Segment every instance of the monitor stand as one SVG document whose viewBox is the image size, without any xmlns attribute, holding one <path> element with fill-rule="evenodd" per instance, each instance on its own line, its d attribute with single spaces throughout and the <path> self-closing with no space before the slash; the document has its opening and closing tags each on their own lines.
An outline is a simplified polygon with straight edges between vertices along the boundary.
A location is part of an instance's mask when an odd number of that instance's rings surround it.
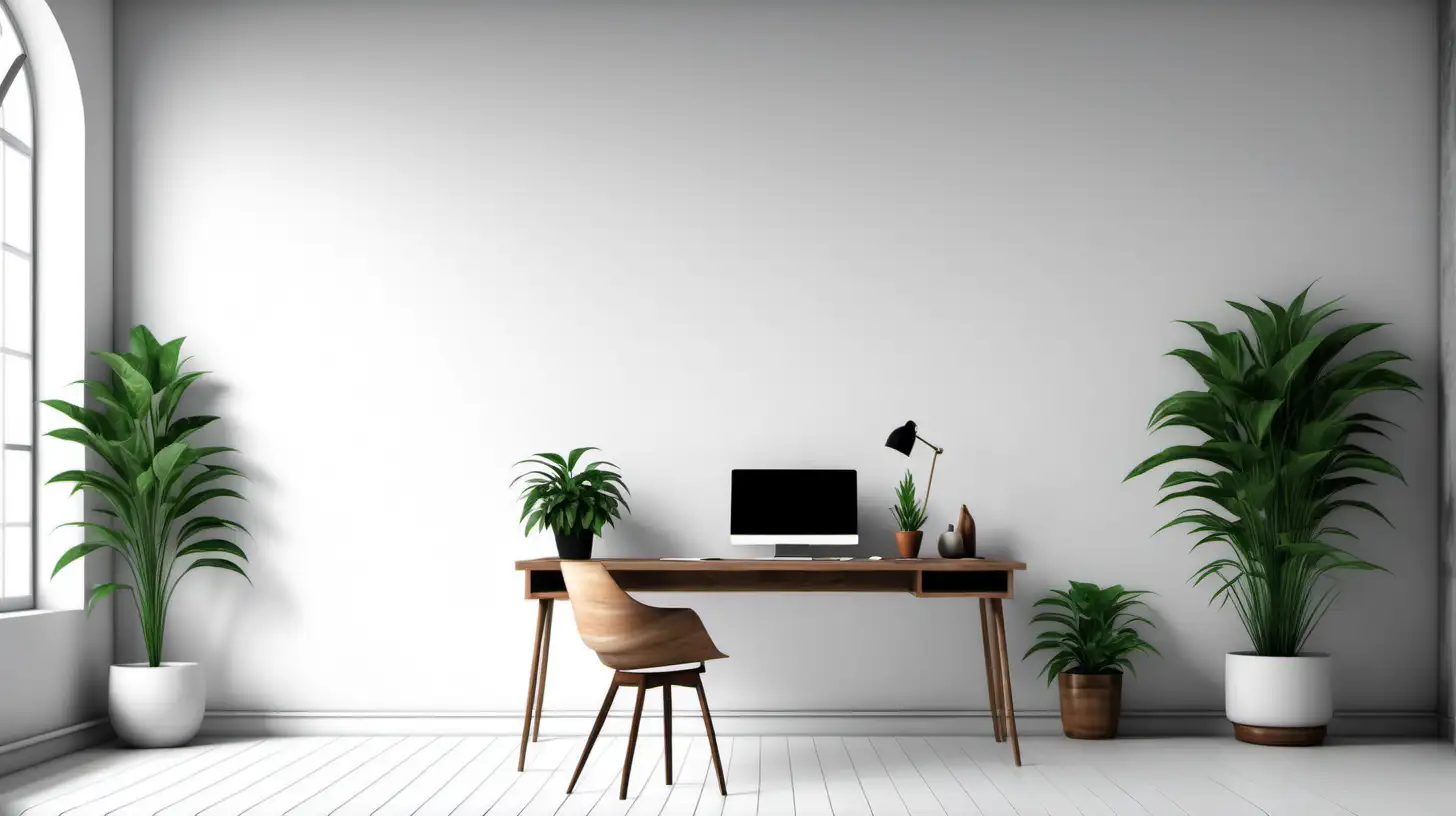
<svg viewBox="0 0 1456 816">
<path fill-rule="evenodd" d="M 794 558 L 798 559 L 815 557 L 815 550 L 822 550 L 825 548 L 815 545 L 792 545 L 780 544 L 775 546 L 774 558 Z"/>
</svg>

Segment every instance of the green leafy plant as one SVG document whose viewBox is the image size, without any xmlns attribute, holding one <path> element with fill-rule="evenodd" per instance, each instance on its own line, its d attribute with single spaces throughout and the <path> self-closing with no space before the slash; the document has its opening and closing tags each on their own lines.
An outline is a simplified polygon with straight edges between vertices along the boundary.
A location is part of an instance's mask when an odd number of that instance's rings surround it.
<svg viewBox="0 0 1456 816">
<path fill-rule="evenodd" d="M 917 500 L 915 483 L 911 474 L 908 470 L 896 489 L 897 504 L 889 509 L 895 517 L 898 531 L 911 532 L 920 530 L 926 522 L 926 515 L 925 508 Z"/>
<path fill-rule="evenodd" d="M 186 575 L 196 569 L 222 569 L 248 577 L 237 561 L 247 561 L 240 546 L 215 535 L 247 531 L 237 522 L 209 513 L 215 499 L 243 499 L 238 491 L 214 484 L 219 480 L 244 475 L 232 467 L 203 461 L 235 449 L 221 446 L 194 446 L 188 439 L 219 418 L 214 416 L 177 416 L 179 403 L 189 387 L 208 372 L 181 372 L 187 360 L 180 357 L 184 337 L 161 345 L 145 326 L 132 329 L 128 353 L 95 352 L 112 370 L 110 381 L 82 381 L 102 410 L 98 412 L 61 400 L 42 401 L 82 426 L 49 431 L 48 436 L 83 445 L 106 464 L 106 470 L 69 470 L 52 477 L 48 483 L 68 483 L 101 501 L 108 523 L 74 522 L 64 525 L 84 528 L 88 540 L 68 550 L 58 560 L 51 575 L 90 553 L 103 548 L 115 551 L 132 575 L 132 584 L 104 583 L 91 588 L 86 609 L 120 589 L 133 593 L 150 667 L 160 666 L 167 609 L 177 586 Z"/>
<path fill-rule="evenodd" d="M 1129 610 L 1146 605 L 1138 599 L 1150 592 L 1124 589 L 1121 585 L 1102 588 L 1095 584 L 1071 581 L 1069 590 L 1051 590 L 1049 595 L 1035 602 L 1034 607 L 1052 607 L 1063 611 L 1040 612 L 1032 618 L 1032 623 L 1050 623 L 1058 628 L 1038 634 L 1035 644 L 1023 655 L 1023 661 L 1038 652 L 1053 651 L 1042 673 L 1050 685 L 1062 673 L 1093 674 L 1121 673 L 1124 668 L 1135 672 L 1129 657 L 1135 653 L 1159 653 L 1130 625 L 1139 622 L 1152 626 L 1151 621 Z"/>
<path fill-rule="evenodd" d="M 614 525 L 614 521 L 621 518 L 619 507 L 631 511 L 621 491 L 630 494 L 620 474 L 610 469 L 618 466 L 610 462 L 600 461 L 588 463 L 580 473 L 575 472 L 576 465 L 586 452 L 600 450 L 594 446 L 573 449 L 566 457 L 552 453 L 539 453 L 515 464 L 531 468 L 511 481 L 511 487 L 525 478 L 525 486 L 520 497 L 523 502 L 522 518 L 526 523 L 525 533 L 529 535 L 533 529 L 546 529 L 565 534 L 589 529 L 599 537 L 605 525 Z"/>
<path fill-rule="evenodd" d="M 1396 351 L 1371 351 L 1336 363 L 1348 343 L 1386 324 L 1357 322 L 1322 334 L 1317 327 L 1340 310 L 1336 300 L 1306 311 L 1307 289 L 1286 306 L 1263 300 L 1264 309 L 1229 302 L 1247 317 L 1251 330 L 1223 332 L 1209 322 L 1182 321 L 1200 334 L 1209 352 L 1178 348 L 1170 353 L 1192 366 L 1207 389 L 1177 393 L 1157 405 L 1148 424 L 1152 430 L 1186 426 L 1207 437 L 1201 444 L 1172 445 L 1133 468 L 1127 480 L 1165 464 L 1190 460 L 1212 465 L 1212 472 L 1180 470 L 1166 476 L 1162 502 L 1197 498 L 1206 504 L 1183 511 L 1161 529 L 1185 525 L 1199 536 L 1194 548 L 1217 542 L 1230 548 L 1229 555 L 1212 560 L 1194 573 L 1194 584 L 1212 579 L 1217 585 L 1212 600 L 1234 607 L 1258 655 L 1296 656 L 1337 595 L 1324 580 L 1332 571 L 1381 569 L 1330 542 L 1355 535 L 1328 522 L 1342 508 L 1366 511 L 1388 521 L 1372 503 L 1347 497 L 1350 490 L 1373 484 L 1361 474 L 1387 475 L 1405 481 L 1397 467 L 1354 440 L 1385 435 L 1377 426 L 1391 423 L 1371 413 L 1352 410 L 1355 403 L 1383 390 L 1412 393 L 1420 388 L 1414 380 L 1386 366 L 1409 358 Z"/>
</svg>

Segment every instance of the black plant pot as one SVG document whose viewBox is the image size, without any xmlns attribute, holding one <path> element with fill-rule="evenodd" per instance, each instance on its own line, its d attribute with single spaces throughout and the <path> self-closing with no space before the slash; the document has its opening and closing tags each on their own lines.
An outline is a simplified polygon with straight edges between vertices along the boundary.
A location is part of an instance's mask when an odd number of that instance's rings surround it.
<svg viewBox="0 0 1456 816">
<path fill-rule="evenodd" d="M 591 558 L 594 535 L 592 529 L 585 529 L 565 533 L 553 530 L 560 558 L 570 560 L 587 560 Z"/>
</svg>

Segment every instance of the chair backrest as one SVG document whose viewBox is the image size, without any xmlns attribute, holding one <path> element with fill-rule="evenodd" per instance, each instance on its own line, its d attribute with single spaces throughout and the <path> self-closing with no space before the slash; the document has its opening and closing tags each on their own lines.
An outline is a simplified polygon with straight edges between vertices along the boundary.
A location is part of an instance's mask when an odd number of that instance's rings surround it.
<svg viewBox="0 0 1456 816">
<path fill-rule="evenodd" d="M 654 608 L 637 601 L 623 591 L 603 564 L 591 561 L 562 561 L 560 565 L 579 633 L 584 643 L 608 663 L 608 655 L 618 653 L 639 627 L 649 625 L 656 617 Z"/>
<path fill-rule="evenodd" d="M 563 560 L 560 564 L 579 633 L 585 645 L 596 653 L 604 665 L 623 671 L 699 662 L 727 657 L 716 648 L 699 618 L 692 610 L 654 607 L 638 602 L 622 590 L 605 566 L 599 562 Z"/>
</svg>

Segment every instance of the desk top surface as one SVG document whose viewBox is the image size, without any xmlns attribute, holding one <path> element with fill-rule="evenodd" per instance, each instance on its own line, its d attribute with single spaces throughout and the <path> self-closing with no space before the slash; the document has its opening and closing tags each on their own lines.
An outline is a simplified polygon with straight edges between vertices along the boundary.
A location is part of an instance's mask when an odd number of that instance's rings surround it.
<svg viewBox="0 0 1456 816">
<path fill-rule="evenodd" d="M 850 561 L 810 560 L 765 560 L 743 559 L 685 560 L 651 558 L 603 558 L 591 560 L 604 564 L 609 570 L 624 571 L 796 572 L 844 572 L 848 571 L 899 572 L 950 571 L 960 572 L 1026 570 L 1024 562 L 992 559 L 910 559 L 888 558 L 876 561 L 861 558 Z M 545 570 L 558 569 L 561 558 L 538 558 L 516 561 L 515 570 Z"/>
</svg>

